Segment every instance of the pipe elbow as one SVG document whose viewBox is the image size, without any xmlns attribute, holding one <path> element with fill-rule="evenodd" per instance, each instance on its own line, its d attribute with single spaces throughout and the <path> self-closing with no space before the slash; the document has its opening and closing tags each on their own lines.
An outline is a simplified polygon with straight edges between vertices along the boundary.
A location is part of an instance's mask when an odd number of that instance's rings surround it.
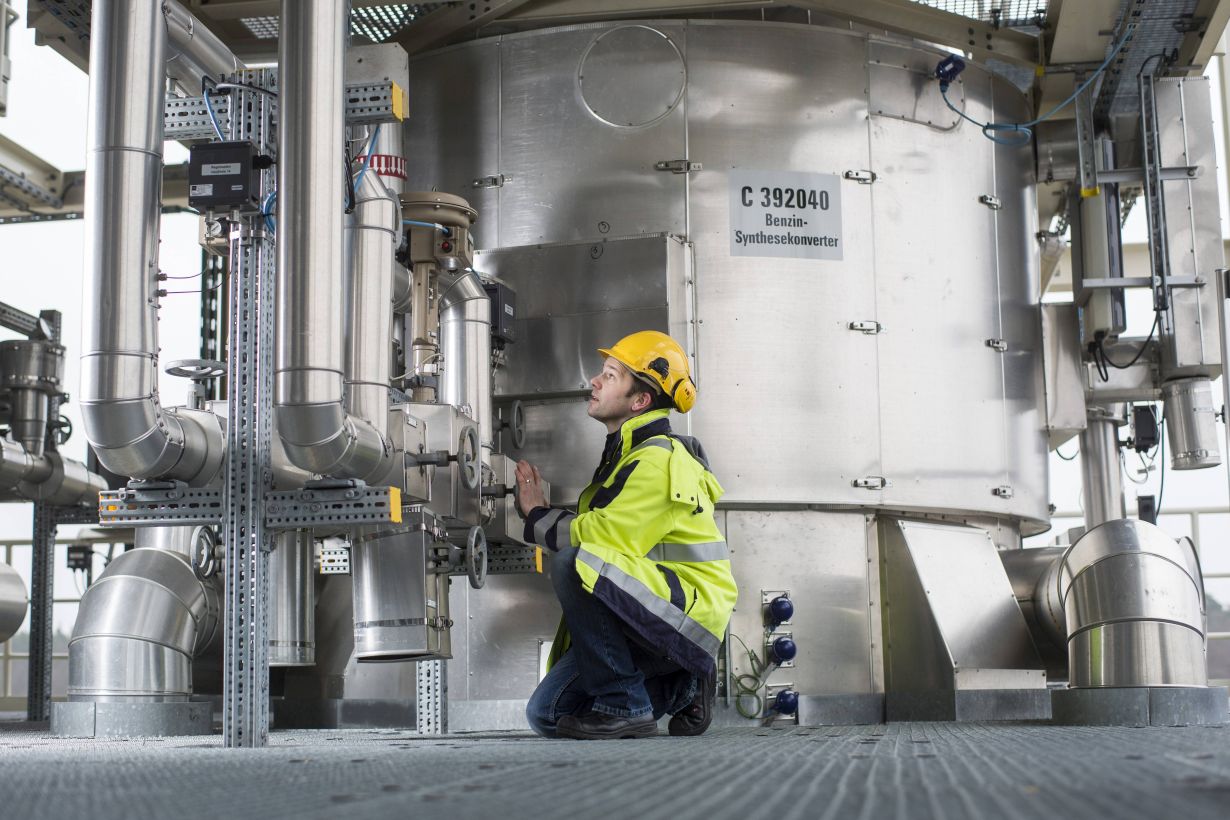
<svg viewBox="0 0 1230 820">
<path fill-rule="evenodd" d="M 157 549 L 136 549 L 118 556 L 83 596 L 69 645 L 69 699 L 186 699 L 191 693 L 191 660 L 214 641 L 219 627 L 219 595 L 215 580 L 199 580 L 186 555 Z"/>
</svg>

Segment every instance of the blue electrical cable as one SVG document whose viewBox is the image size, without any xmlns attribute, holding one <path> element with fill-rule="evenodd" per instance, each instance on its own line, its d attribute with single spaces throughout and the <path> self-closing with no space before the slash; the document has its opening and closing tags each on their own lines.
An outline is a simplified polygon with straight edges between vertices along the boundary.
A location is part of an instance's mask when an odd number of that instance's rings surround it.
<svg viewBox="0 0 1230 820">
<path fill-rule="evenodd" d="M 378 124 L 373 131 L 367 145 L 364 163 L 356 179 L 355 188 L 358 189 L 361 184 L 363 178 L 369 167 L 375 144 L 381 126 Z"/>
<path fill-rule="evenodd" d="M 428 227 L 437 229 L 446 236 L 451 236 L 451 231 L 447 226 L 437 223 L 414 220 L 402 220 L 402 224 L 423 227 Z"/>
<path fill-rule="evenodd" d="M 203 89 L 202 94 L 207 111 L 219 141 L 225 141 L 225 138 L 220 127 L 218 120 L 211 104 L 208 91 Z"/>
<path fill-rule="evenodd" d="M 266 198 L 262 204 L 261 211 L 264 217 L 266 226 L 271 233 L 276 233 L 275 222 L 272 209 L 273 205 L 276 201 L 277 191 L 273 190 Z"/>
<path fill-rule="evenodd" d="M 980 122 L 969 116 L 952 104 L 947 95 L 949 82 L 941 79 L 940 86 L 941 94 L 947 107 L 962 118 L 979 127 L 987 138 L 998 144 L 1012 146 L 1024 146 L 1032 140 L 1032 127 L 1048 119 L 1071 103 L 1100 76 L 1126 44 L 1132 32 L 1130 28 L 1122 40 L 1117 43 L 1103 62 L 1069 97 L 1045 114 L 1025 123 L 986 123 Z M 1017 135 L 1010 139 L 997 136 L 996 132 L 1007 132 Z"/>
</svg>

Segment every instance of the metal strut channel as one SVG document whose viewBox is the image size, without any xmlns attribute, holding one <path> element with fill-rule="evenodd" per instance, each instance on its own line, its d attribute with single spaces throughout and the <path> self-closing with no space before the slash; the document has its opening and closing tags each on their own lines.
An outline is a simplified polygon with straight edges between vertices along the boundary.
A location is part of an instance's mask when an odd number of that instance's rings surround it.
<svg viewBox="0 0 1230 820">
<path fill-rule="evenodd" d="M 349 84 L 345 90 L 345 120 L 349 124 L 396 122 L 403 118 L 402 101 L 404 92 L 396 83 L 387 82 L 371 84 Z M 164 116 L 165 135 L 168 140 L 213 139 L 216 135 L 203 97 L 168 97 L 165 103 Z M 230 129 L 233 101 L 228 94 L 218 92 L 210 94 L 210 102 L 224 134 Z M 276 99 L 261 94 L 272 102 L 272 119 L 276 125 L 278 108 Z M 275 90 L 276 84 L 271 82 L 264 87 Z M 243 74 L 244 81 L 252 82 L 248 74 Z"/>
<path fill-rule="evenodd" d="M 265 526 L 265 497 L 272 487 L 271 470 L 275 246 L 264 230 L 262 216 L 247 218 L 232 230 L 230 256 L 232 274 L 228 368 L 227 468 L 223 488 L 223 541 L 226 546 L 224 628 L 223 736 L 226 747 L 261 747 L 267 745 L 269 725 L 268 624 L 268 555 L 273 546 L 273 535 Z M 265 94 L 236 90 L 231 92 L 239 118 L 230 121 L 229 139 L 250 140 L 263 154 L 273 151 L 272 98 Z M 274 187 L 273 171 L 262 171 L 262 195 Z M 267 71 L 255 75 L 256 85 L 266 85 L 273 79 Z"/>
<path fill-rule="evenodd" d="M 1154 310 L 1160 312 L 1168 309 L 1168 293 L 1169 263 L 1163 183 L 1156 105 L 1155 81 L 1152 75 L 1145 74 L 1140 77 L 1141 139 L 1143 163 L 1143 173 L 1150 241 L 1150 258 L 1153 277 Z"/>
</svg>

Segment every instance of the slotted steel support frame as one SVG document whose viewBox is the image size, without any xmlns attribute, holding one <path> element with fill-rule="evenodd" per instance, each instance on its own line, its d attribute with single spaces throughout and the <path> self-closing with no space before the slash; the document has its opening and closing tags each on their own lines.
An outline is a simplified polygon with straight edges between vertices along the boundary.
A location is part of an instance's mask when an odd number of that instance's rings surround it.
<svg viewBox="0 0 1230 820">
<path fill-rule="evenodd" d="M 27 695 L 27 719 L 31 721 L 49 721 L 52 684 L 53 647 L 54 547 L 60 514 L 57 508 L 45 502 L 34 502 L 33 517 L 29 649 Z M 33 339 L 42 334 L 42 325 L 50 331 L 50 341 L 59 343 L 61 333 L 61 314 L 57 311 L 42 311 L 27 334 Z M 52 399 L 49 417 L 52 421 L 58 418 L 61 398 L 57 396 Z M 49 450 L 54 451 L 56 447 L 54 436 L 49 435 L 46 443 Z"/>
<path fill-rule="evenodd" d="M 1149 235 L 1149 245 L 1153 278 L 1154 310 L 1159 313 L 1168 310 L 1169 302 L 1167 283 L 1169 276 L 1169 258 L 1160 147 L 1159 126 L 1157 119 L 1155 81 L 1153 75 L 1145 74 L 1140 77 L 1140 103 L 1141 149 Z"/>
<path fill-rule="evenodd" d="M 52 684 L 54 545 L 57 529 L 56 509 L 45 502 L 35 502 L 34 507 L 33 522 L 29 652 L 27 696 L 27 720 L 32 721 L 49 721 Z"/>
<path fill-rule="evenodd" d="M 445 660 L 432 660 L 416 662 L 416 730 L 419 734 L 432 735 L 442 735 L 447 733 L 447 689 Z"/>
<path fill-rule="evenodd" d="M 267 745 L 269 728 L 268 623 L 268 556 L 273 547 L 273 533 L 265 525 L 265 496 L 272 486 L 271 457 L 274 320 L 274 247 L 260 215 L 240 219 L 231 236 L 230 326 L 227 375 L 228 395 L 227 468 L 223 489 L 223 536 L 226 547 L 225 574 L 223 724 L 224 744 L 228 747 L 261 747 Z M 231 120 L 229 139 L 249 140 L 264 154 L 275 155 L 269 96 L 234 89 L 230 107 L 241 114 Z M 274 186 L 273 172 L 268 170 L 262 174 L 262 195 Z M 258 73 L 249 79 L 262 86 L 270 80 Z"/>
</svg>

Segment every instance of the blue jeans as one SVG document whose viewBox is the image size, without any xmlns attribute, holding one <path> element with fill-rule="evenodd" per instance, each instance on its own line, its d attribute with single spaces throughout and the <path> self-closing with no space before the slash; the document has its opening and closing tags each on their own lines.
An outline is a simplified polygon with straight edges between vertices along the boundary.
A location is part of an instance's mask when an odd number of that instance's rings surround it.
<svg viewBox="0 0 1230 820">
<path fill-rule="evenodd" d="M 655 719 L 683 708 L 691 702 L 696 690 L 694 677 L 674 662 L 657 654 L 626 631 L 623 622 L 602 602 L 584 590 L 575 569 L 576 547 L 556 552 L 551 561 L 552 580 L 571 638 L 570 648 L 541 681 L 529 700 L 526 713 L 530 728 L 541 736 L 554 737 L 557 720 L 566 714 L 581 715 L 591 710 L 614 716 L 635 717 L 652 713 Z"/>
</svg>

